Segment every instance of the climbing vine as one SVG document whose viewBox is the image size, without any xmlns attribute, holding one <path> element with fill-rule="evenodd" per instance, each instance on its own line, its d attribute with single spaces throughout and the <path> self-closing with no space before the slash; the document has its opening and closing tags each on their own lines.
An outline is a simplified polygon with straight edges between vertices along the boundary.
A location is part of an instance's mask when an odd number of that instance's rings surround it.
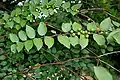
<svg viewBox="0 0 120 80">
<path fill-rule="evenodd" d="M 116 76 L 117 72 L 120 72 L 117 68 L 114 67 L 114 61 L 108 56 L 120 52 L 120 30 L 120 26 L 119 19 L 116 20 L 115 16 L 105 15 L 108 13 L 107 9 L 101 8 L 84 9 L 85 4 L 81 1 L 74 1 L 52 0 L 27 0 L 21 4 L 23 5 L 17 5 L 15 9 L 10 13 L 4 12 L 4 14 L 0 14 L 1 19 L 0 20 L 0 58 L 0 79 L 5 80 L 62 80 L 116 80 Z M 101 21 L 95 20 L 89 16 L 89 10 L 98 10 L 103 11 L 102 15 L 104 15 Z M 93 15 L 94 17 L 94 12 Z"/>
</svg>

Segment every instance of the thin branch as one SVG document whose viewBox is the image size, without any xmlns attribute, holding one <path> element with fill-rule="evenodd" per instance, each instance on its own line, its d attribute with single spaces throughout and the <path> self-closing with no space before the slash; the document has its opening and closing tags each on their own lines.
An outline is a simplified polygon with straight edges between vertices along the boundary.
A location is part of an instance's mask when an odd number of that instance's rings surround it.
<svg viewBox="0 0 120 80">
<path fill-rule="evenodd" d="M 117 69 L 108 63 L 104 61 L 99 59 L 99 61 L 107 65 L 113 69 L 120 73 L 120 70 Z"/>
<path fill-rule="evenodd" d="M 53 56 L 56 60 L 56 61 L 60 61 L 56 56 L 51 53 L 47 51 L 43 48 L 42 49 L 42 50 L 48 53 Z"/>
<path fill-rule="evenodd" d="M 114 51 L 116 52 L 105 53 L 107 54 L 100 55 L 97 57 L 101 57 L 114 54 L 120 53 L 120 51 Z"/>
</svg>

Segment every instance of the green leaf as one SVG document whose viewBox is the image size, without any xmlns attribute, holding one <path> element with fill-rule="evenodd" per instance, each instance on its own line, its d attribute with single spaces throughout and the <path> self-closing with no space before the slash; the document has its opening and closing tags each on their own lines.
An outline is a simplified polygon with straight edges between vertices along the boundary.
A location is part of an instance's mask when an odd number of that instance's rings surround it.
<svg viewBox="0 0 120 80">
<path fill-rule="evenodd" d="M 65 9 L 70 8 L 70 2 L 66 2 L 61 6 Z"/>
<path fill-rule="evenodd" d="M 111 19 L 109 18 L 107 18 L 103 20 L 100 24 L 100 28 L 102 31 L 106 31 L 110 30 L 112 26 Z"/>
<path fill-rule="evenodd" d="M 11 51 L 14 53 L 16 53 L 16 45 L 14 44 L 12 45 L 11 46 Z"/>
<path fill-rule="evenodd" d="M 39 26 L 38 27 L 37 31 L 39 35 L 44 36 L 47 32 L 47 28 L 44 22 L 40 22 Z"/>
<path fill-rule="evenodd" d="M 31 50 L 33 46 L 33 44 L 32 40 L 28 40 L 23 44 L 25 45 L 25 49 L 29 52 L 30 48 Z"/>
<path fill-rule="evenodd" d="M 54 14 L 54 10 L 51 8 L 49 9 L 48 10 L 49 14 L 52 15 Z"/>
<path fill-rule="evenodd" d="M 27 36 L 25 32 L 22 30 L 20 30 L 18 34 L 19 38 L 23 41 L 26 41 L 27 40 Z"/>
<path fill-rule="evenodd" d="M 77 36 L 73 37 L 69 37 L 71 45 L 73 46 L 77 45 L 79 40 Z"/>
<path fill-rule="evenodd" d="M 16 44 L 16 48 L 19 53 L 23 48 L 24 47 L 24 43 L 20 42 L 19 42 Z"/>
<path fill-rule="evenodd" d="M 22 10 L 21 9 L 17 7 L 15 10 L 16 16 L 20 15 L 22 12 Z"/>
<path fill-rule="evenodd" d="M 62 3 L 62 0 L 56 0 L 55 5 L 55 7 L 60 7 Z"/>
<path fill-rule="evenodd" d="M 48 0 L 42 0 L 42 5 L 44 6 L 48 4 Z"/>
<path fill-rule="evenodd" d="M 120 23 L 116 22 L 117 21 L 112 21 L 115 26 L 120 27 Z"/>
<path fill-rule="evenodd" d="M 83 5 L 81 4 L 76 4 L 74 5 L 70 8 L 74 11 L 78 10 L 76 9 L 81 9 L 79 8 Z"/>
<path fill-rule="evenodd" d="M 52 47 L 54 43 L 54 39 L 52 37 L 46 36 L 45 35 L 44 40 L 45 44 L 49 47 L 47 48 L 51 48 Z"/>
<path fill-rule="evenodd" d="M 93 22 L 89 23 L 87 25 L 87 30 L 92 31 L 96 31 L 97 29 L 97 27 L 95 23 Z"/>
<path fill-rule="evenodd" d="M 16 24 L 15 27 L 18 31 L 21 27 L 20 25 Z"/>
<path fill-rule="evenodd" d="M 113 37 L 116 33 L 120 32 L 120 29 L 117 29 L 113 31 L 108 35 L 107 39 L 108 43 L 113 43 L 115 41 Z"/>
<path fill-rule="evenodd" d="M 26 26 L 26 33 L 28 37 L 32 39 L 33 38 L 35 38 L 35 34 L 36 34 L 34 29 L 31 27 L 27 25 Z"/>
<path fill-rule="evenodd" d="M 88 41 L 87 37 L 86 39 L 84 35 L 80 35 L 79 43 L 81 47 L 81 49 L 83 49 L 88 45 Z"/>
<path fill-rule="evenodd" d="M 43 44 L 42 39 L 40 38 L 35 38 L 34 37 L 33 42 L 36 47 L 38 51 L 42 48 Z"/>
<path fill-rule="evenodd" d="M 97 43 L 99 45 L 105 45 L 105 39 L 103 35 L 95 34 L 93 34 L 93 38 Z"/>
<path fill-rule="evenodd" d="M 67 32 L 71 30 L 71 23 L 62 23 L 62 30 L 65 32 Z"/>
<path fill-rule="evenodd" d="M 118 44 L 120 44 L 120 32 L 116 32 L 118 33 L 114 34 L 113 38 L 115 39 Z"/>
<path fill-rule="evenodd" d="M 16 17 L 13 18 L 13 19 L 16 23 L 20 23 L 20 17 L 18 16 Z"/>
<path fill-rule="evenodd" d="M 70 49 L 70 41 L 68 37 L 66 36 L 61 36 L 61 35 L 57 37 L 59 42 L 69 49 Z"/>
<path fill-rule="evenodd" d="M 105 68 L 101 67 L 94 67 L 94 72 L 98 80 L 113 80 L 113 77 L 112 76 Z"/>
<path fill-rule="evenodd" d="M 5 55 L 1 55 L 0 58 L 0 60 L 5 60 L 6 58 L 6 56 Z"/>
<path fill-rule="evenodd" d="M 82 28 L 82 27 L 79 23 L 75 22 L 72 24 L 72 29 L 75 31 L 81 30 Z"/>
<path fill-rule="evenodd" d="M 8 20 L 10 16 L 8 14 L 4 13 L 3 19 L 6 21 L 8 21 Z"/>
<path fill-rule="evenodd" d="M 11 30 L 14 26 L 14 22 L 13 21 L 9 21 L 8 23 L 7 21 L 7 26 L 11 28 Z"/>
<path fill-rule="evenodd" d="M 11 13 L 11 17 L 14 17 L 16 14 L 16 10 L 13 10 Z"/>
<path fill-rule="evenodd" d="M 16 34 L 11 33 L 9 36 L 10 36 L 10 40 L 13 42 L 19 42 L 19 39 Z"/>
<path fill-rule="evenodd" d="M 25 26 L 27 21 L 26 20 L 22 20 L 22 18 L 20 22 L 21 27 L 24 27 Z"/>
<path fill-rule="evenodd" d="M 42 9 L 41 12 L 46 16 L 50 15 L 49 14 L 47 9 Z"/>
</svg>

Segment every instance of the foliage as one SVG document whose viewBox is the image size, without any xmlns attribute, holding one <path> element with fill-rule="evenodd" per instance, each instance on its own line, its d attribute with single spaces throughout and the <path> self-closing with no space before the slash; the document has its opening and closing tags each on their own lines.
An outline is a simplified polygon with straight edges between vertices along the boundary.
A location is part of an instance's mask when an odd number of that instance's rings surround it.
<svg viewBox="0 0 120 80">
<path fill-rule="evenodd" d="M 102 1 L 96 0 L 96 4 L 106 8 L 93 8 L 89 5 L 93 5 L 93 7 L 97 7 L 94 4 L 87 5 L 93 1 L 89 0 L 87 4 L 83 1 L 75 0 L 77 1 L 66 0 L 68 1 L 60 0 L 26 0 L 21 7 L 17 5 L 13 11 L 9 12 L 3 12 L 3 14 L 0 14 L 0 70 L 1 68 L 0 75 L 0 79 L 5 80 L 62 80 L 116 80 L 117 72 L 120 72 L 118 69 L 114 68 L 115 62 L 109 55 L 110 54 L 118 53 L 120 49 L 120 28 L 119 18 L 114 17 L 119 13 L 114 14 L 111 10 L 110 1 L 104 0 L 100 0 Z M 117 11 L 117 9 L 113 7 L 113 9 Z M 97 14 L 96 14 L 95 10 L 98 10 Z M 102 13 L 98 11 L 104 11 Z M 104 5 L 107 3 L 108 6 Z"/>
</svg>

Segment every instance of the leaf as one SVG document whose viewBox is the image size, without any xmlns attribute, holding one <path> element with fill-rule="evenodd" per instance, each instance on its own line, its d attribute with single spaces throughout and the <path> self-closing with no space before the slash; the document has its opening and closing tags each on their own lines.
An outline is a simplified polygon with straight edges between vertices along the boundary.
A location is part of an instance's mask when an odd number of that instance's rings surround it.
<svg viewBox="0 0 120 80">
<path fill-rule="evenodd" d="M 47 17 L 49 14 L 47 9 L 42 9 L 41 12 Z"/>
<path fill-rule="evenodd" d="M 43 44 L 42 39 L 40 38 L 35 38 L 34 37 L 33 42 L 36 47 L 38 51 L 42 48 Z"/>
<path fill-rule="evenodd" d="M 16 16 L 20 15 L 22 12 L 22 10 L 21 9 L 17 7 L 15 10 Z"/>
<path fill-rule="evenodd" d="M 70 41 L 68 37 L 66 36 L 61 36 L 61 35 L 57 37 L 59 42 L 69 49 L 70 49 Z"/>
<path fill-rule="evenodd" d="M 6 56 L 5 55 L 1 55 L 0 57 L 0 61 L 3 60 L 7 59 L 6 58 Z"/>
<path fill-rule="evenodd" d="M 51 48 L 52 47 L 54 43 L 54 39 L 52 37 L 46 36 L 45 35 L 44 40 L 45 44 L 49 47 L 47 48 Z"/>
<path fill-rule="evenodd" d="M 28 40 L 23 44 L 25 45 L 25 49 L 29 52 L 30 48 L 31 50 L 33 46 L 33 44 L 32 40 Z"/>
<path fill-rule="evenodd" d="M 10 27 L 12 29 L 14 26 L 14 22 L 12 21 L 8 21 L 10 22 L 7 22 L 8 27 Z"/>
<path fill-rule="evenodd" d="M 48 10 L 49 14 L 52 15 L 54 14 L 54 10 L 51 8 L 49 9 Z"/>
<path fill-rule="evenodd" d="M 14 53 L 16 53 L 16 45 L 14 44 L 12 45 L 11 46 L 11 51 Z"/>
<path fill-rule="evenodd" d="M 27 21 L 25 20 L 21 20 L 20 23 L 21 27 L 24 27 L 25 26 Z"/>
<path fill-rule="evenodd" d="M 24 43 L 20 42 L 19 42 L 16 44 L 16 48 L 19 53 L 23 48 L 24 47 Z"/>
<path fill-rule="evenodd" d="M 120 27 L 120 23 L 116 22 L 117 21 L 112 21 L 115 26 Z"/>
<path fill-rule="evenodd" d="M 73 46 L 77 45 L 79 40 L 77 36 L 73 37 L 69 37 L 71 45 Z"/>
<path fill-rule="evenodd" d="M 89 23 L 87 25 L 87 30 L 92 31 L 96 31 L 97 29 L 97 27 L 95 23 L 93 22 Z"/>
<path fill-rule="evenodd" d="M 81 30 L 82 28 L 82 27 L 79 23 L 75 22 L 72 24 L 72 29 L 75 31 Z"/>
<path fill-rule="evenodd" d="M 93 38 L 97 43 L 99 45 L 105 45 L 105 39 L 103 35 L 95 34 L 93 34 Z"/>
<path fill-rule="evenodd" d="M 27 36 L 25 32 L 22 30 L 20 30 L 18 34 L 19 38 L 23 41 L 26 41 L 27 40 Z"/>
<path fill-rule="evenodd" d="M 94 67 L 94 72 L 98 80 L 113 80 L 113 77 L 112 76 L 105 68 L 101 67 Z"/>
<path fill-rule="evenodd" d="M 18 31 L 21 27 L 20 25 L 16 24 L 15 27 Z"/>
<path fill-rule="evenodd" d="M 71 30 L 71 23 L 62 23 L 62 30 L 65 32 L 67 32 Z"/>
<path fill-rule="evenodd" d="M 19 39 L 16 34 L 11 33 L 9 36 L 10 36 L 10 40 L 13 42 L 19 42 Z"/>
<path fill-rule="evenodd" d="M 114 38 L 113 37 L 116 33 L 120 32 L 120 29 L 117 29 L 113 31 L 108 35 L 107 39 L 108 43 L 110 43 L 114 42 Z"/>
<path fill-rule="evenodd" d="M 48 1 L 49 0 L 43 0 L 41 1 L 43 6 L 47 5 Z"/>
<path fill-rule="evenodd" d="M 61 6 L 65 9 L 70 8 L 70 2 L 66 2 Z"/>
<path fill-rule="evenodd" d="M 70 8 L 74 11 L 78 10 L 76 9 L 81 9 L 79 8 L 83 5 L 81 4 L 76 4 L 74 5 Z"/>
<path fill-rule="evenodd" d="M 35 30 L 31 27 L 27 25 L 26 26 L 26 33 L 28 37 L 32 39 L 33 38 L 35 38 Z"/>
<path fill-rule="evenodd" d="M 87 37 L 86 39 L 84 35 L 80 35 L 79 43 L 81 47 L 81 49 L 83 49 L 88 45 L 88 41 Z"/>
<path fill-rule="evenodd" d="M 107 18 L 103 20 L 100 24 L 100 29 L 103 31 L 109 31 L 107 30 L 111 29 L 112 25 L 111 20 L 110 18 Z"/>
<path fill-rule="evenodd" d="M 20 23 L 20 17 L 18 16 L 16 17 L 13 18 L 13 19 L 16 23 Z"/>
<path fill-rule="evenodd" d="M 44 36 L 47 32 L 47 28 L 44 22 L 40 22 L 39 26 L 38 27 L 37 31 L 39 35 Z"/>
<path fill-rule="evenodd" d="M 8 20 L 10 16 L 8 14 L 4 13 L 3 19 L 6 21 L 8 21 Z"/>
<path fill-rule="evenodd" d="M 62 0 L 56 0 L 55 5 L 55 7 L 60 7 L 62 3 Z"/>
<path fill-rule="evenodd" d="M 118 33 L 114 34 L 113 38 L 115 39 L 118 44 L 120 44 L 120 32 L 116 32 Z"/>
</svg>

